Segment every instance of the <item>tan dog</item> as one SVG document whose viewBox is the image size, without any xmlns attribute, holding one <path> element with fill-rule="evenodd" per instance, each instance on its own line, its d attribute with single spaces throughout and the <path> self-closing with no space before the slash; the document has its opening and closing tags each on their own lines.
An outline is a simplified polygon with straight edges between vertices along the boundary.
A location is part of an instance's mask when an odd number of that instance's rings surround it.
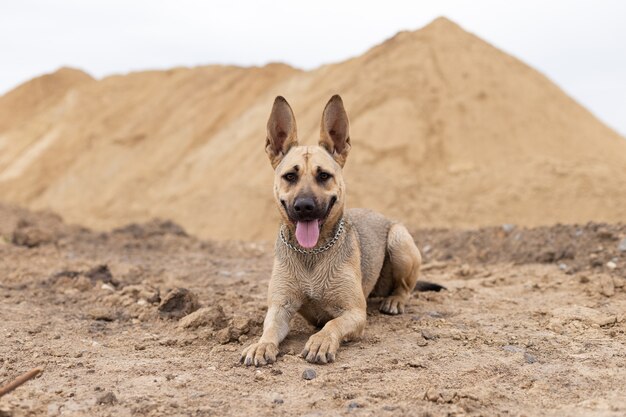
<svg viewBox="0 0 626 417">
<path fill-rule="evenodd" d="M 416 284 L 421 261 L 420 253 L 407 229 L 375 212 L 363 209 L 352 209 L 344 211 L 345 189 L 342 170 L 350 150 L 349 122 L 340 96 L 334 95 L 323 110 L 319 146 L 298 146 L 296 123 L 291 107 L 283 97 L 276 97 L 267 126 L 266 152 L 275 171 L 274 194 L 282 219 L 280 232 L 276 243 L 274 264 L 268 292 L 268 308 L 261 340 L 249 346 L 243 351 L 241 359 L 247 365 L 264 365 L 276 361 L 279 343 L 288 335 L 290 320 L 297 311 L 312 324 L 323 328 L 308 339 L 302 354 L 308 362 L 325 363 L 333 361 L 341 342 L 362 335 L 366 322 L 366 298 L 371 295 L 385 297 L 380 307 L 381 312 L 392 314 L 402 314 Z"/>
</svg>

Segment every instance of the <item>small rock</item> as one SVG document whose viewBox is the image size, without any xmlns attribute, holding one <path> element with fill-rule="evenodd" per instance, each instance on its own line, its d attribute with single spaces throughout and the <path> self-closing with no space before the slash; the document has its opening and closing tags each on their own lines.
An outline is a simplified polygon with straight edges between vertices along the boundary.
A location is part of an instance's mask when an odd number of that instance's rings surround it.
<svg viewBox="0 0 626 417">
<path fill-rule="evenodd" d="M 347 407 L 349 411 L 357 408 L 361 408 L 362 406 L 362 405 L 356 402 L 350 402 Z"/>
<path fill-rule="evenodd" d="M 524 358 L 527 364 L 532 364 L 536 362 L 536 357 L 533 355 L 527 352 L 524 353 Z"/>
<path fill-rule="evenodd" d="M 617 268 L 617 264 L 615 262 L 611 261 L 610 261 L 606 263 L 607 268 L 611 270 L 615 270 Z"/>
<path fill-rule="evenodd" d="M 417 368 L 426 369 L 427 367 L 424 361 L 417 359 L 419 360 L 410 361 L 408 364 L 409 367 L 413 368 Z"/>
<path fill-rule="evenodd" d="M 115 291 L 115 289 L 112 285 L 105 283 L 103 285 L 102 283 L 101 289 L 109 291 Z"/>
<path fill-rule="evenodd" d="M 427 340 L 433 340 L 437 338 L 437 335 L 431 331 L 427 329 L 422 329 L 421 332 L 422 337 Z"/>
<path fill-rule="evenodd" d="M 166 294 L 158 308 L 161 316 L 168 318 L 178 319 L 187 315 L 195 311 L 199 308 L 197 296 L 196 294 L 184 288 L 177 288 L 172 290 L 167 294 Z"/>
<path fill-rule="evenodd" d="M 503 224 L 502 226 L 502 230 L 506 233 L 508 234 L 509 233 L 515 229 L 515 225 L 513 224 Z"/>
<path fill-rule="evenodd" d="M 417 343 L 417 346 L 422 347 L 424 347 L 428 345 L 428 341 L 423 337 L 419 337 L 416 343 Z"/>
<path fill-rule="evenodd" d="M 437 402 L 439 399 L 440 395 L 439 391 L 433 388 L 428 388 L 424 396 L 424 399 L 433 402 Z"/>
<path fill-rule="evenodd" d="M 618 245 L 618 250 L 621 252 L 626 252 L 626 238 L 625 238 L 621 240 L 621 241 Z"/>
<path fill-rule="evenodd" d="M 567 264 L 563 263 L 559 263 L 558 266 L 560 270 L 565 271 L 568 269 L 568 268 Z"/>
<path fill-rule="evenodd" d="M 612 297 L 615 293 L 615 287 L 614 282 L 612 277 L 608 275 L 602 275 L 600 279 L 600 285 L 601 291 L 600 289 L 601 294 L 607 297 Z"/>
<path fill-rule="evenodd" d="M 457 395 L 456 392 L 449 390 L 445 390 L 440 393 L 440 396 L 443 402 L 446 403 L 452 403 Z"/>
<path fill-rule="evenodd" d="M 97 397 L 96 404 L 101 405 L 112 405 L 118 402 L 118 401 L 115 395 L 111 392 L 107 392 Z"/>
<path fill-rule="evenodd" d="M 87 313 L 88 317 L 94 320 L 105 321 L 114 321 L 116 317 L 115 312 L 109 309 L 102 307 L 94 307 L 89 309 Z"/>
<path fill-rule="evenodd" d="M 274 405 L 275 404 L 280 405 L 284 403 L 284 402 L 283 398 L 277 395 L 275 395 L 272 401 Z"/>
<path fill-rule="evenodd" d="M 502 347 L 502 349 L 509 352 L 518 353 L 523 351 L 523 349 L 517 346 L 511 345 L 506 345 Z"/>
<path fill-rule="evenodd" d="M 306 380 L 311 380 L 317 377 L 316 371 L 314 369 L 308 368 L 306 369 L 305 369 L 302 375 L 302 378 Z"/>
<path fill-rule="evenodd" d="M 202 308 L 182 318 L 179 323 L 179 327 L 187 329 L 195 329 L 199 327 L 210 327 L 215 330 L 224 328 L 226 324 L 226 318 L 223 310 L 221 306 L 217 305 L 215 306 Z"/>
</svg>

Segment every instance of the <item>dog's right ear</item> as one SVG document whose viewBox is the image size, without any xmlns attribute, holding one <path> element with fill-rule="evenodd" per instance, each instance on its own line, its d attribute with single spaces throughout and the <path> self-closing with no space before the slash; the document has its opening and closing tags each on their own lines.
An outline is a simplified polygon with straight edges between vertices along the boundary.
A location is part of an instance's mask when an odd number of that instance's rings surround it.
<svg viewBox="0 0 626 417">
<path fill-rule="evenodd" d="M 272 110 L 267 125 L 266 152 L 268 155 L 273 168 L 276 168 L 291 147 L 297 146 L 297 131 L 295 118 L 292 109 L 286 100 L 281 96 L 277 96 L 274 102 Z"/>
</svg>

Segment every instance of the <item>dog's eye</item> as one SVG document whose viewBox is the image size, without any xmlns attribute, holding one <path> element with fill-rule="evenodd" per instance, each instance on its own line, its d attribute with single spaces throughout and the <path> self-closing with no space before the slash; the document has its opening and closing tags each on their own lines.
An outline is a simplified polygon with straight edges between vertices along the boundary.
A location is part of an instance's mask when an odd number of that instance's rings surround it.
<svg viewBox="0 0 626 417">
<path fill-rule="evenodd" d="M 317 177 L 319 181 L 324 182 L 331 178 L 331 174 L 330 174 L 326 172 L 320 172 Z"/>
<path fill-rule="evenodd" d="M 284 175 L 283 176 L 283 177 L 287 182 L 292 183 L 296 181 L 297 179 L 297 175 L 294 173 L 288 173 Z"/>
</svg>

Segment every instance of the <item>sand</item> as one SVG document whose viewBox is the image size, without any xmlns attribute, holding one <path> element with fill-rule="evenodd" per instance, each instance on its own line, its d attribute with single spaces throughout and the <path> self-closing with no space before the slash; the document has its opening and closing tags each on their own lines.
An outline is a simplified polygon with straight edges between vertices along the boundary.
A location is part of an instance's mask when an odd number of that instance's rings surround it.
<svg viewBox="0 0 626 417">
<path fill-rule="evenodd" d="M 264 151 L 265 125 L 273 98 L 280 93 L 290 101 L 296 114 L 301 142 L 315 144 L 322 107 L 332 94 L 341 93 L 351 119 L 353 149 L 346 167 L 350 207 L 370 207 L 417 227 L 470 227 L 511 223 L 523 225 L 626 220 L 626 142 L 541 74 L 442 17 L 419 31 L 400 33 L 356 58 L 304 72 L 277 63 L 260 68 L 213 66 L 133 73 L 96 80 L 77 70 L 65 69 L 28 82 L 0 98 L 0 195 L 3 200 L 36 209 L 53 209 L 70 221 L 100 229 L 155 217 L 173 219 L 198 236 L 220 239 L 271 239 L 275 236 L 277 215 L 271 196 L 272 172 Z"/>
<path fill-rule="evenodd" d="M 237 362 L 243 348 L 259 337 L 272 258 L 272 245 L 198 240 L 170 221 L 135 224 L 104 233 L 64 224 L 57 215 L 29 213 L 0 203 L 0 386 L 33 367 L 43 367 L 43 374 L 0 399 L 0 416 L 249 416 L 253 415 L 290 416 L 624 416 L 626 412 L 626 252 L 619 251 L 619 242 L 626 237 L 626 226 L 601 224 L 531 228 L 491 228 L 469 231 L 420 229 L 412 231 L 425 259 L 423 278 L 447 286 L 447 292 L 415 294 L 404 315 L 390 317 L 377 312 L 379 300 L 370 300 L 365 338 L 342 346 L 333 364 L 313 366 L 297 356 L 314 329 L 298 316 L 275 364 L 265 368 L 246 368 Z M 170 303 L 174 288 L 178 292 L 187 303 Z M 302 379 L 307 370 L 316 371 L 314 379 Z"/>
</svg>

